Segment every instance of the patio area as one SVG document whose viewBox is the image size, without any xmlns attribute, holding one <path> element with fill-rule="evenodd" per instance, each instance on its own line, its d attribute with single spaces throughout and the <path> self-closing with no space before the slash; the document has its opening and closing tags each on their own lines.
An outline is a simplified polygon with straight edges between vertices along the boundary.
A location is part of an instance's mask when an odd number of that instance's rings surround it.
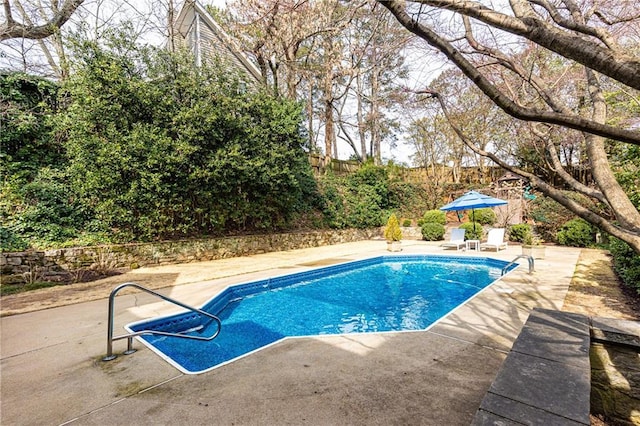
<svg viewBox="0 0 640 426">
<path fill-rule="evenodd" d="M 177 424 L 270 425 L 274 424 L 369 425 L 375 424 L 468 425 L 532 308 L 561 309 L 581 249 L 547 246 L 546 259 L 536 261 L 534 274 L 529 274 L 526 259 L 520 259 L 520 267 L 425 332 L 329 336 L 286 340 L 202 375 L 184 375 L 136 341 L 137 353 L 105 363 L 108 290 L 101 300 L 82 301 L 82 294 L 74 295 L 73 304 L 1 318 L 1 424 L 6 425 Z M 332 246 L 272 253 L 214 261 L 144 268 L 127 273 L 120 282 L 135 281 L 137 276 L 170 278 L 172 285 L 159 291 L 163 294 L 197 307 L 229 285 L 387 253 L 384 240 L 371 240 Z M 124 323 L 176 311 L 174 307 L 146 294 L 129 292 L 116 298 L 115 331 L 120 334 Z M 423 253 L 489 256 L 510 261 L 522 252 L 518 245 L 499 252 L 445 251 L 435 242 L 404 240 L 402 254 Z M 113 342 L 116 355 L 126 349 L 126 340 Z"/>
</svg>

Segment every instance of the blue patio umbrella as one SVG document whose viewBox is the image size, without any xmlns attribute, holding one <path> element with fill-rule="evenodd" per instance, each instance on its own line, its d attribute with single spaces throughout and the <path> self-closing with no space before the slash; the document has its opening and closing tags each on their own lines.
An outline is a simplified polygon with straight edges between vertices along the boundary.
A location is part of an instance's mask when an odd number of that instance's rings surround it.
<svg viewBox="0 0 640 426">
<path fill-rule="evenodd" d="M 508 204 L 507 201 L 493 197 L 474 191 L 469 191 L 462 196 L 447 204 L 440 208 L 440 210 L 449 211 L 472 210 L 472 220 L 474 224 L 474 232 L 475 230 L 475 208 L 488 208 Z"/>
</svg>

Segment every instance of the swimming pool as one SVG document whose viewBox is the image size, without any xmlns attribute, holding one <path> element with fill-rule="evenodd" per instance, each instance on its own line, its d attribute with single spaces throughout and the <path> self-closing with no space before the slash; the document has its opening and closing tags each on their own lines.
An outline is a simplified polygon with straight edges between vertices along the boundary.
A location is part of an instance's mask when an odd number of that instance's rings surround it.
<svg viewBox="0 0 640 426">
<path fill-rule="evenodd" d="M 201 309 L 218 316 L 222 322 L 221 332 L 215 340 L 205 342 L 165 336 L 145 335 L 137 338 L 181 371 L 188 374 L 202 373 L 272 344 L 284 338 L 316 335 L 424 330 L 500 278 L 502 270 L 509 262 L 488 258 L 453 256 L 396 255 L 376 257 L 248 283 L 229 287 L 206 303 Z M 209 336 L 213 331 L 198 328 L 205 320 L 193 311 L 179 314 L 131 323 L 125 327 L 130 331 L 152 330 L 177 333 L 192 330 L 184 334 Z"/>
</svg>

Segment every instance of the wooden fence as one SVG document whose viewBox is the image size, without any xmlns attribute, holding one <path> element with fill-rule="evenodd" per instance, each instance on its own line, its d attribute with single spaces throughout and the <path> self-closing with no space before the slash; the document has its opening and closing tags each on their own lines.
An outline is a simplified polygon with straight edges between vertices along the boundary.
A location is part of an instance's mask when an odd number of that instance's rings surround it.
<svg viewBox="0 0 640 426">
<path fill-rule="evenodd" d="M 464 185 L 475 184 L 488 184 L 497 180 L 504 174 L 504 170 L 496 166 L 488 166 L 483 170 L 478 167 L 463 167 L 460 172 L 460 177 L 459 182 L 455 182 L 453 170 L 451 167 L 441 165 L 433 168 L 399 167 L 394 173 L 402 180 L 410 183 L 433 182 L 439 182 L 443 184 L 454 183 L 459 183 Z M 328 169 L 337 175 L 346 175 L 355 172 L 360 169 L 361 165 L 358 161 L 352 160 L 345 160 L 331 159 L 328 165 L 325 165 L 323 156 L 319 154 L 309 154 L 309 161 L 315 175 L 321 175 Z"/>
</svg>

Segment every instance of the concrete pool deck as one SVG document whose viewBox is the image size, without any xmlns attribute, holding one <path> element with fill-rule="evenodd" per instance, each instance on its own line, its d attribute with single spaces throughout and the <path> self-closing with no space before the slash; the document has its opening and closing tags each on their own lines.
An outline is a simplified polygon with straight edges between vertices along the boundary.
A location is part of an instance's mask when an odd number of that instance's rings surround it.
<svg viewBox="0 0 640 426">
<path fill-rule="evenodd" d="M 184 375 L 138 342 L 133 343 L 138 352 L 128 356 L 120 355 L 126 348 L 126 340 L 113 342 L 118 359 L 108 362 L 100 361 L 106 352 L 107 292 L 102 299 L 0 318 L 1 425 L 122 425 L 126 424 L 315 425 L 469 425 L 529 313 L 535 307 L 561 310 L 581 249 L 549 246 L 544 260 L 536 260 L 535 272 L 529 275 L 526 259 L 519 260 L 521 266 L 426 331 L 416 332 L 333 336 L 289 339 L 202 375 Z M 159 292 L 197 307 L 229 285 L 387 253 L 384 241 L 373 240 L 315 248 L 272 253 L 206 262 L 143 268 L 125 275 L 122 282 L 135 280 L 136 274 L 174 274 L 174 285 Z M 116 297 L 115 334 L 121 334 L 125 323 L 175 311 L 174 307 L 144 293 L 129 293 Z M 422 253 L 476 255 L 480 253 L 443 250 L 438 243 L 404 240 L 402 254 Z M 483 255 L 510 261 L 522 252 L 519 245 L 497 253 L 483 251 Z"/>
</svg>

